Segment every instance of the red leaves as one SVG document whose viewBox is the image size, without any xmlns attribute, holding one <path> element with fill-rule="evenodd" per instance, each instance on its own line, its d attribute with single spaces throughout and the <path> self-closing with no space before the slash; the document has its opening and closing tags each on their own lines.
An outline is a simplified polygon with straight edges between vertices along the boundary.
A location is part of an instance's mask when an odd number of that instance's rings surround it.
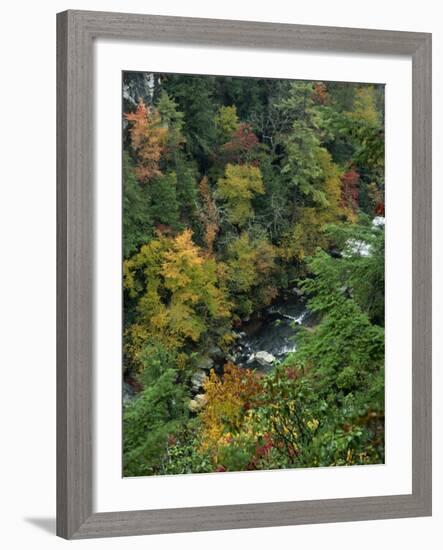
<svg viewBox="0 0 443 550">
<path fill-rule="evenodd" d="M 369 198 L 373 206 L 373 211 L 376 216 L 385 216 L 385 212 L 384 197 L 383 188 L 375 183 L 377 182 L 373 182 L 368 185 L 368 192 Z"/>
<path fill-rule="evenodd" d="M 263 440 L 262 444 L 256 447 L 254 455 L 250 461 L 247 467 L 248 470 L 254 470 L 261 469 L 260 464 L 260 459 L 266 459 L 270 451 L 276 446 L 271 434 L 267 433 L 263 435 Z"/>
<path fill-rule="evenodd" d="M 256 457 L 260 458 L 262 457 L 266 457 L 271 450 L 274 446 L 274 443 L 270 434 L 265 434 L 263 438 L 264 442 L 262 445 L 257 447 L 255 453 Z"/>
<path fill-rule="evenodd" d="M 375 208 L 375 214 L 379 216 L 384 216 L 385 214 L 385 206 L 383 202 L 380 201 L 376 203 Z"/>
<path fill-rule="evenodd" d="M 286 370 L 286 374 L 287 378 L 291 380 L 295 380 L 299 378 L 300 377 L 299 370 L 298 372 L 295 368 L 289 367 Z"/>
<path fill-rule="evenodd" d="M 221 147 L 226 155 L 228 161 L 233 161 L 240 162 L 245 161 L 258 145 L 259 141 L 250 124 L 246 123 L 241 123 L 236 131 L 232 135 L 231 139 Z"/>
<path fill-rule="evenodd" d="M 355 212 L 359 206 L 359 200 L 358 202 L 359 195 L 358 184 L 360 176 L 358 172 L 352 169 L 345 173 L 344 173 L 341 179 L 342 181 L 342 200 L 343 206 L 351 209 Z"/>
</svg>

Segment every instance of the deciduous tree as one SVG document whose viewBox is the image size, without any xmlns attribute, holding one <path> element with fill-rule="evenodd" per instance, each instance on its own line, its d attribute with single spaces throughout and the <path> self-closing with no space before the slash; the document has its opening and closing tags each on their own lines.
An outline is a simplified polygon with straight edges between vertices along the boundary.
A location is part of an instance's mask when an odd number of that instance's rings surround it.
<svg viewBox="0 0 443 550">
<path fill-rule="evenodd" d="M 252 200 L 255 195 L 265 193 L 261 174 L 258 167 L 247 165 L 237 165 L 227 164 L 225 171 L 225 177 L 218 180 L 217 185 L 217 196 L 226 204 L 227 216 L 228 220 L 233 224 L 241 227 L 254 217 L 254 211 L 252 205 Z"/>
<path fill-rule="evenodd" d="M 161 125 L 161 121 L 160 116 L 157 111 L 140 101 L 134 113 L 125 113 L 125 117 L 128 122 L 132 123 L 129 131 L 131 139 L 131 145 L 136 161 L 135 173 L 140 181 L 147 182 L 162 174 L 159 164 L 161 156 L 163 152 L 167 138 L 167 129 Z"/>
</svg>

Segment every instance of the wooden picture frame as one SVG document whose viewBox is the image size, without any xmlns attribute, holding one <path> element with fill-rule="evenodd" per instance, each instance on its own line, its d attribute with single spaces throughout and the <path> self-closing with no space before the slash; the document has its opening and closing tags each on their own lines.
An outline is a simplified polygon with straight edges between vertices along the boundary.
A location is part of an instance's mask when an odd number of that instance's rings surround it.
<svg viewBox="0 0 443 550">
<path fill-rule="evenodd" d="M 57 15 L 57 257 L 57 535 L 68 539 L 258 527 L 423 516 L 431 515 L 431 34 L 422 33 L 340 28 L 114 13 L 67 11 Z M 218 45 L 228 44 L 241 47 L 411 56 L 412 60 L 413 179 L 412 202 L 413 250 L 412 281 L 412 494 L 401 495 L 217 506 L 99 513 L 93 513 L 92 432 L 93 283 L 93 219 L 92 180 L 93 152 L 92 115 L 93 43 L 96 38 Z"/>
</svg>

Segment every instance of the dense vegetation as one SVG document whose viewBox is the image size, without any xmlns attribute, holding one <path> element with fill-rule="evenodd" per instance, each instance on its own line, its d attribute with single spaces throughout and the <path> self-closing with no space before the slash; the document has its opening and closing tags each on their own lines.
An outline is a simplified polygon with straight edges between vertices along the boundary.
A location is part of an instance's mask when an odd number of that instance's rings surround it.
<svg viewBox="0 0 443 550">
<path fill-rule="evenodd" d="M 124 157 L 123 218 L 124 291 L 124 380 L 136 395 L 125 401 L 123 424 L 123 460 L 125 476 L 378 463 L 384 461 L 384 225 L 384 89 L 378 85 L 136 73 L 124 73 Z M 297 348 L 265 373 L 235 365 L 229 352 L 242 325 L 294 287 L 317 321 L 310 327 L 293 327 Z"/>
</svg>

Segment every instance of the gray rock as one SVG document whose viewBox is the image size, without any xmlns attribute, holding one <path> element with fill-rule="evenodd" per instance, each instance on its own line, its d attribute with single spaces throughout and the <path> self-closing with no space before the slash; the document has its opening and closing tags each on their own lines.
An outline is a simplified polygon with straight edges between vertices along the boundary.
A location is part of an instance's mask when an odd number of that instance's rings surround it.
<svg viewBox="0 0 443 550">
<path fill-rule="evenodd" d="M 221 348 L 217 346 L 213 346 L 208 350 L 208 354 L 212 359 L 216 361 L 220 361 L 224 359 L 225 355 Z"/>
<path fill-rule="evenodd" d="M 195 372 L 191 378 L 191 383 L 194 390 L 199 390 L 204 384 L 208 377 L 205 371 L 201 369 L 200 369 Z"/>
<path fill-rule="evenodd" d="M 207 401 L 207 398 L 205 394 L 197 394 L 193 399 L 189 401 L 188 406 L 189 410 L 193 412 L 197 412 L 202 409 L 205 405 Z"/>
<path fill-rule="evenodd" d="M 302 297 L 304 293 L 301 289 L 297 287 L 293 287 L 291 290 L 293 294 L 297 296 L 298 297 Z"/>
<path fill-rule="evenodd" d="M 254 354 L 254 358 L 260 365 L 265 366 L 269 366 L 273 364 L 276 359 L 273 355 L 265 351 L 260 351 Z"/>
<path fill-rule="evenodd" d="M 123 404 L 127 404 L 130 401 L 135 398 L 135 392 L 131 385 L 130 386 L 127 382 L 123 382 L 123 389 L 122 393 L 123 399 Z"/>
<path fill-rule="evenodd" d="M 209 370 L 214 367 L 214 360 L 210 357 L 203 357 L 198 364 L 198 368 L 201 369 L 205 370 Z"/>
<path fill-rule="evenodd" d="M 375 227 L 384 227 L 385 223 L 385 218 L 382 216 L 376 216 L 372 221 L 372 225 Z"/>
</svg>

